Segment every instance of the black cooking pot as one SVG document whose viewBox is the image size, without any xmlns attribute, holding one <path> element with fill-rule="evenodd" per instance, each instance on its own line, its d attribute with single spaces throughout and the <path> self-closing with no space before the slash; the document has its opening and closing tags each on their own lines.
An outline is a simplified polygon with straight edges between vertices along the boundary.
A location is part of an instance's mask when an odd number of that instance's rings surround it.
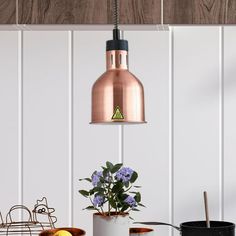
<svg viewBox="0 0 236 236">
<path fill-rule="evenodd" d="M 178 230 L 179 230 L 182 236 L 235 236 L 235 225 L 234 223 L 219 221 L 210 221 L 210 228 L 207 228 L 206 223 L 206 221 L 194 221 L 190 222 L 185 222 L 180 225 L 180 227 L 175 226 L 167 223 L 155 222 L 136 222 L 136 223 L 148 225 L 165 225 L 173 227 Z"/>
</svg>

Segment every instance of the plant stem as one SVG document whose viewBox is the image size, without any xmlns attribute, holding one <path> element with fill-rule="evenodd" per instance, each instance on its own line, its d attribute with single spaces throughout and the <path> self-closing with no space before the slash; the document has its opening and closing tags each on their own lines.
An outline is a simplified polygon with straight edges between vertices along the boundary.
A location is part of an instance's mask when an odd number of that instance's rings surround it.
<svg viewBox="0 0 236 236">
<path fill-rule="evenodd" d="M 116 206 L 116 215 L 118 211 L 117 203 Z"/>
<path fill-rule="evenodd" d="M 99 214 L 102 214 L 97 207 L 95 207 L 92 201 L 90 195 L 89 198 L 91 203 Z"/>
<path fill-rule="evenodd" d="M 111 183 L 113 183 L 113 177 L 111 176 L 112 177 L 112 181 L 109 182 L 108 187 L 108 214 L 110 217 L 111 213 L 111 208 L 112 208 L 109 200 L 112 194 L 111 187 Z"/>
<path fill-rule="evenodd" d="M 105 215 L 104 211 L 102 207 L 100 207 L 103 215 L 105 216 Z"/>
</svg>

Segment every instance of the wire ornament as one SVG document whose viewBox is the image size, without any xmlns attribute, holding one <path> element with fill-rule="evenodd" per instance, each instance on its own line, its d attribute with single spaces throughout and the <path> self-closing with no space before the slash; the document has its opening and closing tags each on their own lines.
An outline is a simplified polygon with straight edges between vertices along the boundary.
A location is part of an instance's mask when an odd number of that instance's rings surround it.
<svg viewBox="0 0 236 236">
<path fill-rule="evenodd" d="M 55 228 L 55 224 L 57 221 L 57 217 L 53 215 L 51 215 L 55 212 L 55 208 L 50 208 L 48 205 L 47 199 L 43 196 L 42 200 L 37 200 L 37 201 L 32 211 L 30 211 L 30 209 L 23 205 L 14 205 L 14 206 L 10 208 L 9 212 L 7 213 L 5 223 L 2 215 L 0 211 L 0 235 L 6 235 L 4 236 L 13 235 L 20 235 L 18 234 L 25 235 L 33 235 L 37 234 L 37 235 L 42 231 L 48 229 L 53 229 Z M 21 219 L 21 221 L 15 220 L 14 219 L 14 214 L 19 213 L 19 210 L 22 217 L 26 218 L 25 220 Z M 44 220 L 39 220 L 42 218 Z"/>
</svg>

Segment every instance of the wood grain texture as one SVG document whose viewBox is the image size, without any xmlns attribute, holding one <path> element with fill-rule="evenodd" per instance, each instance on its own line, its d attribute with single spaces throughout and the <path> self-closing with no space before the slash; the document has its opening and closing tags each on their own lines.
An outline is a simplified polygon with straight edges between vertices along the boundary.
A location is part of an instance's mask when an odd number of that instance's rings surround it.
<svg viewBox="0 0 236 236">
<path fill-rule="evenodd" d="M 123 1 L 120 1 L 120 23 L 125 24 L 157 24 L 161 23 L 161 1 L 159 0 L 127 0 Z M 110 12 L 112 12 L 111 9 Z"/>
<path fill-rule="evenodd" d="M 227 23 L 230 24 L 235 24 L 236 22 L 236 1 L 234 0 L 228 0 L 227 13 Z"/>
<path fill-rule="evenodd" d="M 19 0 L 19 23 L 22 24 L 112 24 L 113 21 L 112 16 L 113 0 Z M 141 0 L 128 0 L 126 1 L 120 1 L 120 23 L 125 24 L 149 24 L 160 23 L 161 19 L 161 0 L 151 0 L 147 1 Z"/>
<path fill-rule="evenodd" d="M 16 1 L 14 0 L 0 0 L 0 24 L 12 24 L 16 23 Z"/>
<path fill-rule="evenodd" d="M 164 23 L 167 24 L 222 24 L 226 23 L 227 19 L 227 14 L 229 5 L 227 0 L 164 0 Z"/>
</svg>

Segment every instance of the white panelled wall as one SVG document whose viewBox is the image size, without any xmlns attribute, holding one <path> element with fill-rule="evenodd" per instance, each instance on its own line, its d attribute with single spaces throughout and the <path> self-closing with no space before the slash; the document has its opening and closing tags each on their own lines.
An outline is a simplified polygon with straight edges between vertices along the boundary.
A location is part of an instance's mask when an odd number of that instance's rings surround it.
<svg viewBox="0 0 236 236">
<path fill-rule="evenodd" d="M 0 122 L 0 179 L 1 183 L 0 210 L 4 216 L 13 204 L 24 204 L 32 208 L 38 199 L 46 195 L 50 206 L 55 207 L 58 220 L 57 226 L 74 226 L 84 228 L 88 235 L 92 235 L 92 212 L 82 211 L 89 203 L 78 194 L 78 190 L 88 186 L 77 179 L 89 176 L 92 172 L 107 161 L 116 162 L 123 161 L 125 165 L 133 168 L 139 172 L 139 183 L 142 187 L 143 203 L 148 207 L 132 216 L 139 221 L 159 221 L 172 223 L 177 225 L 184 221 L 204 219 L 203 197 L 202 192 L 208 190 L 211 219 L 232 221 L 236 223 L 236 144 L 236 111 L 236 26 L 176 26 L 167 31 L 146 30 L 126 31 L 124 36 L 129 42 L 130 70 L 143 82 L 145 90 L 147 124 L 136 126 L 112 126 L 90 125 L 91 88 L 93 83 L 105 69 L 105 41 L 111 38 L 111 31 L 79 30 L 68 31 L 38 30 L 0 30 L 0 107 L 1 111 Z M 167 236 L 173 233 L 166 227 L 155 227 L 157 235 Z"/>
</svg>

